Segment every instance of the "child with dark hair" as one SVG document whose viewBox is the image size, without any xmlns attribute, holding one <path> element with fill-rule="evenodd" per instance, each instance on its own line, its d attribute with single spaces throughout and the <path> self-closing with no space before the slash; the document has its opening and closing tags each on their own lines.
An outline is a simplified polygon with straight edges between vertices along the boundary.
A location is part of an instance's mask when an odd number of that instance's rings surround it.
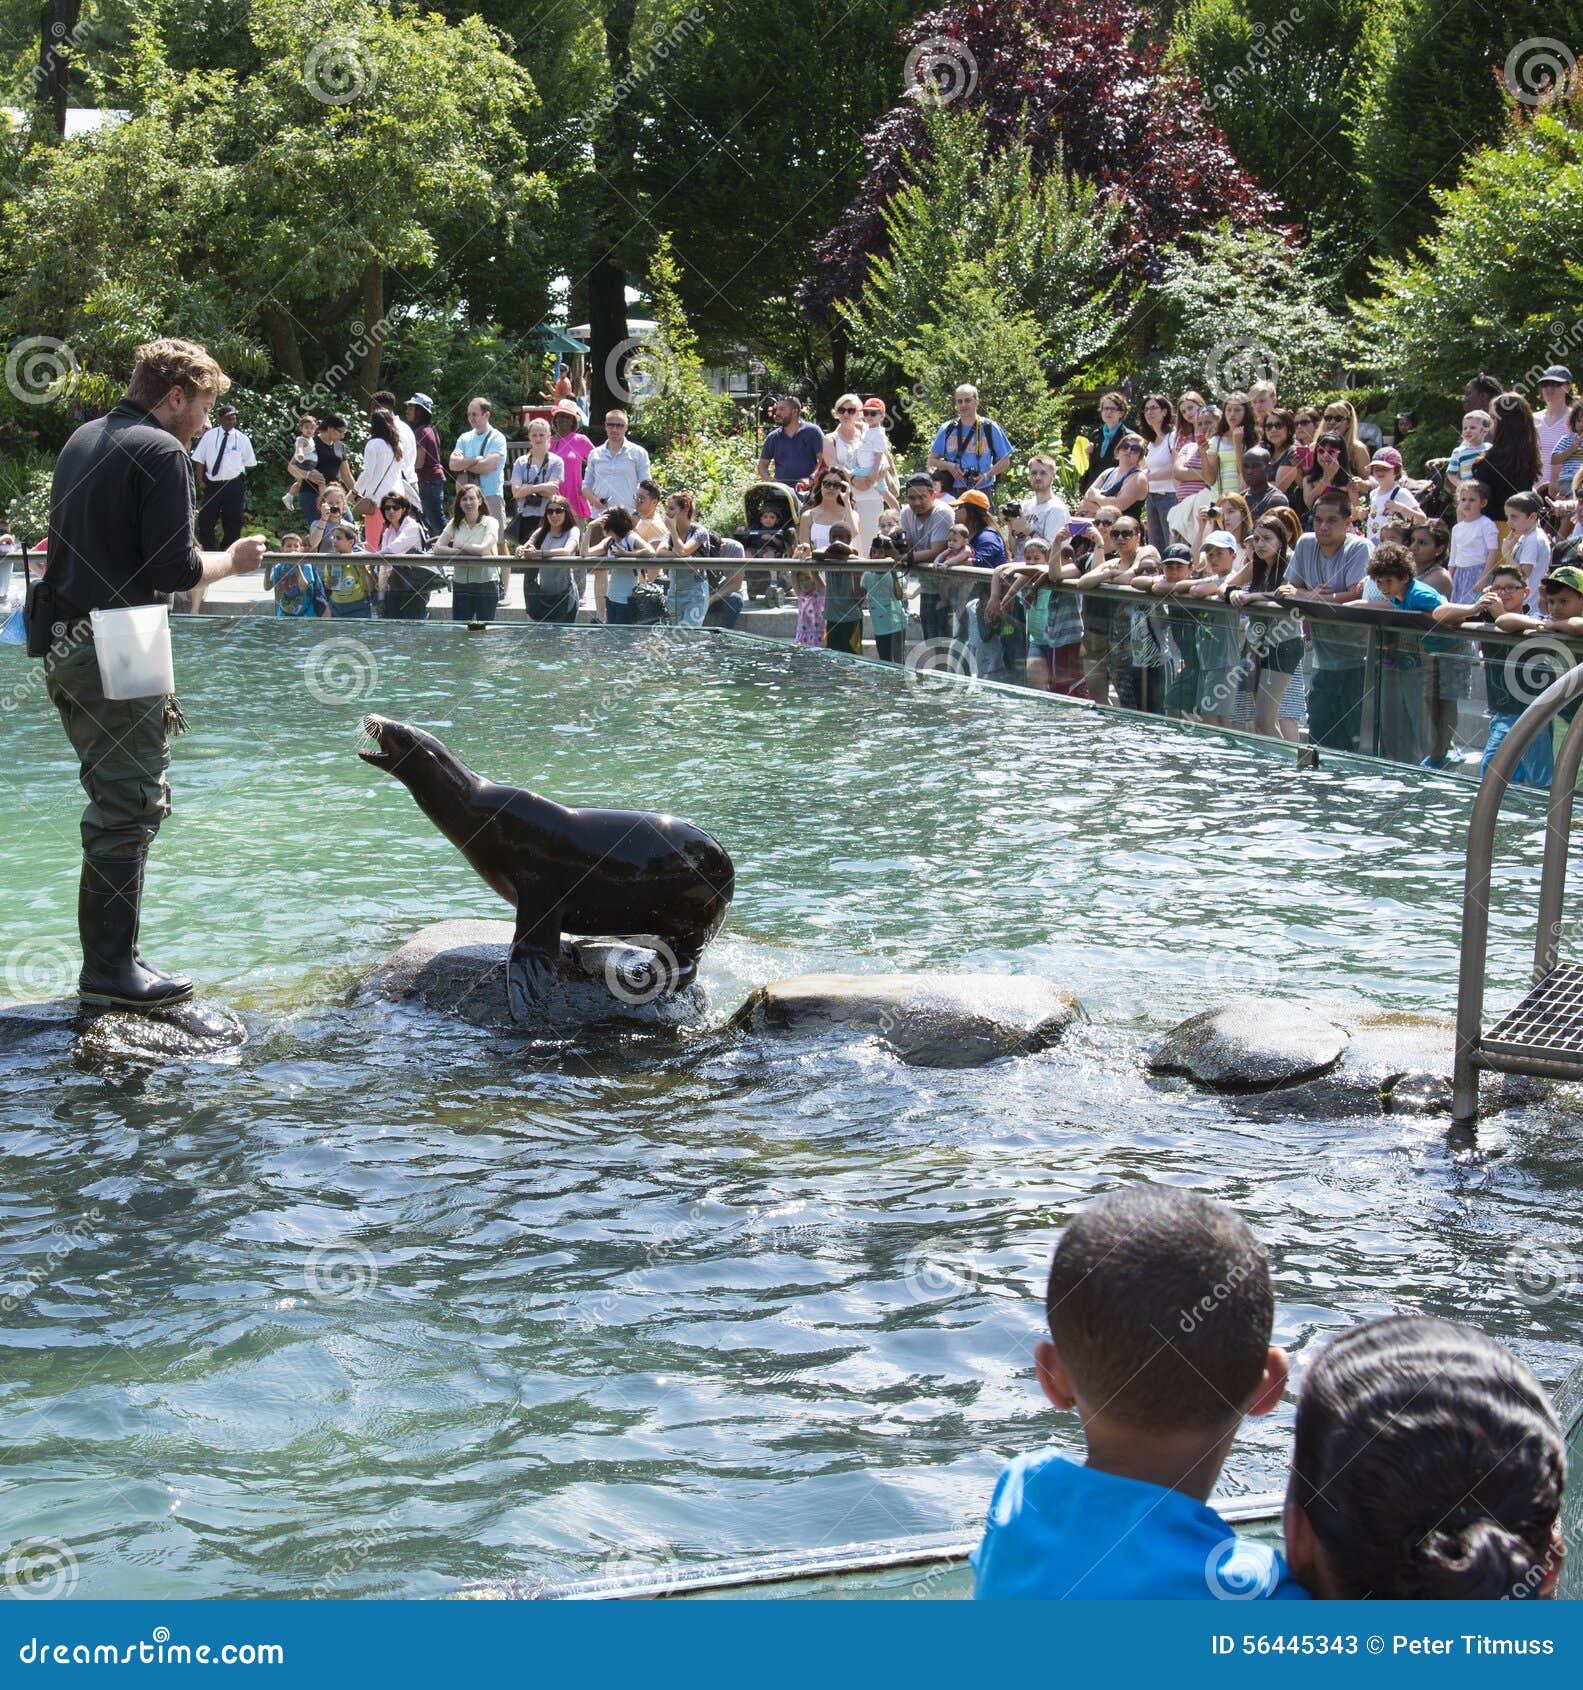
<svg viewBox="0 0 1583 1690">
<path fill-rule="evenodd" d="M 1079 1414 L 1087 1449 L 1086 1465 L 1053 1448 L 1015 1458 L 996 1483 L 983 1539 L 973 1556 L 980 1598 L 1123 1598 L 1306 1597 L 1276 1551 L 1240 1540 L 1207 1500 L 1244 1415 L 1271 1413 L 1281 1400 L 1289 1373 L 1284 1352 L 1270 1346 L 1274 1301 L 1265 1250 L 1233 1212 L 1202 1196 L 1170 1187 L 1139 1185 L 1112 1194 L 1087 1207 L 1064 1231 L 1052 1262 L 1045 1299 L 1050 1337 L 1034 1352 L 1040 1387 L 1053 1406 Z"/>
<path fill-rule="evenodd" d="M 1306 1372 L 1299 1397 L 1284 1534 L 1293 1569 L 1315 1596 L 1327 1599 L 1498 1599 L 1553 1596 L 1565 1553 L 1558 1525 L 1565 1473 L 1565 1444 L 1551 1407 L 1530 1370 L 1494 1340 L 1454 1322 L 1417 1316 L 1393 1316 L 1347 1331 L 1326 1345 Z"/>
</svg>

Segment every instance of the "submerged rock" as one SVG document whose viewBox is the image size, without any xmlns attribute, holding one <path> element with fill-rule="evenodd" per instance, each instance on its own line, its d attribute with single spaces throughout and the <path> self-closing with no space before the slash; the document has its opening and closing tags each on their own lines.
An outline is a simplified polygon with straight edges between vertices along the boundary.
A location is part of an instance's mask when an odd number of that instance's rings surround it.
<svg viewBox="0 0 1583 1690">
<path fill-rule="evenodd" d="M 1181 1074 L 1213 1090 L 1256 1091 L 1297 1084 L 1328 1072 L 1340 1059 L 1349 1041 L 1347 1031 L 1310 1005 L 1245 998 L 1186 1019 L 1167 1034 L 1150 1058 L 1150 1070 L 1160 1074 Z"/>
<path fill-rule="evenodd" d="M 479 1027 L 503 1031 L 532 1031 L 513 1022 L 507 1001 L 506 966 L 515 927 L 508 921 L 453 920 L 434 923 L 417 932 L 363 982 L 362 993 L 395 1002 L 415 1002 L 432 1011 L 455 1015 Z M 647 1025 L 695 1024 L 704 1018 L 707 998 L 697 983 L 671 995 L 656 995 L 656 952 L 631 942 L 562 940 L 557 986 L 541 1016 L 540 1026 L 559 1029 L 605 1021 L 632 1021 Z"/>
<path fill-rule="evenodd" d="M 74 997 L 0 1006 L 0 1053 L 57 1050 L 90 1067 L 114 1060 L 141 1061 L 228 1060 L 246 1044 L 246 1028 L 236 1013 L 219 1004 L 196 999 L 156 1011 L 140 1012 L 84 1008 Z"/>
<path fill-rule="evenodd" d="M 733 1018 L 733 1025 L 766 1034 L 808 1034 L 837 1029 L 878 1039 L 906 1063 L 925 1067 L 964 1068 L 1039 1050 L 1059 1040 L 1084 1011 L 1075 996 L 1037 978 L 976 974 L 937 974 L 857 975 L 832 973 L 800 976 L 772 982 L 755 992 Z"/>
</svg>

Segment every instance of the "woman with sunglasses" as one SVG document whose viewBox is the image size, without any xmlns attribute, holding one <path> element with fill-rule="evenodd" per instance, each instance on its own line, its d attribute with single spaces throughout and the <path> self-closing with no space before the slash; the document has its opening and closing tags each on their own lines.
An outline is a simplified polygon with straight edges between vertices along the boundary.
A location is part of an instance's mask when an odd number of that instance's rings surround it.
<svg viewBox="0 0 1583 1690">
<path fill-rule="evenodd" d="M 460 486 L 455 493 L 452 518 L 435 542 L 433 554 L 457 559 L 452 575 L 452 621 L 492 621 L 510 583 L 510 563 L 498 559 L 499 527 L 496 519 L 489 511 L 482 491 L 475 482 Z"/>
<path fill-rule="evenodd" d="M 1359 439 L 1356 411 L 1350 403 L 1345 401 L 1333 401 L 1325 406 L 1321 421 L 1322 431 L 1339 434 L 1343 442 L 1344 452 L 1344 463 L 1350 475 L 1367 480 L 1370 455 L 1368 449 Z"/>
<path fill-rule="evenodd" d="M 884 508 L 889 448 L 884 429 L 872 426 L 864 419 L 862 402 L 856 394 L 843 394 L 835 404 L 836 427 L 825 439 L 823 461 L 828 467 L 840 469 L 847 478 L 855 518 L 855 550 L 859 557 L 868 558 Z"/>
<path fill-rule="evenodd" d="M 1270 455 L 1269 481 L 1283 494 L 1290 498 L 1294 487 L 1301 478 L 1302 470 L 1298 457 L 1294 416 L 1289 410 L 1278 408 L 1270 412 L 1263 425 L 1264 442 Z"/>
<path fill-rule="evenodd" d="M 382 616 L 386 619 L 428 620 L 428 593 L 415 591 L 410 577 L 402 567 L 385 560 L 422 553 L 425 540 L 424 530 L 412 510 L 412 502 L 404 491 L 393 490 L 385 495 L 380 506 L 383 528 L 377 548 L 380 561 L 376 568 L 377 590 Z"/>
<path fill-rule="evenodd" d="M 574 557 L 580 550 L 581 534 L 566 496 L 557 492 L 545 498 L 541 522 L 528 541 L 517 549 L 517 558 L 537 563 L 537 568 L 529 572 L 536 578 L 530 585 L 525 575 L 524 599 L 528 620 L 535 622 L 576 623 L 586 573 L 567 564 L 547 564 L 537 561 L 563 553 Z"/>
<path fill-rule="evenodd" d="M 1344 440 L 1338 433 L 1326 432 L 1315 441 L 1313 463 L 1296 487 L 1296 502 L 1304 517 L 1305 528 L 1312 529 L 1312 513 L 1317 500 L 1327 491 L 1338 489 L 1352 496 L 1353 477 L 1347 467 Z"/>
<path fill-rule="evenodd" d="M 1089 485 L 1074 514 L 1084 518 L 1092 518 L 1101 507 L 1112 507 L 1124 514 L 1142 519 L 1150 481 L 1144 466 L 1146 446 L 1142 436 L 1129 432 L 1122 435 L 1115 447 L 1115 462 Z"/>
</svg>

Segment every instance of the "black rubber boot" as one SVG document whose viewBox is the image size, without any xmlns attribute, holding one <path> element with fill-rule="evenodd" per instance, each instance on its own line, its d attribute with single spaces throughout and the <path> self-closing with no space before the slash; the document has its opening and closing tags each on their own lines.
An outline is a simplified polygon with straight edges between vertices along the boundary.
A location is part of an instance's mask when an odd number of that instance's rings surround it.
<svg viewBox="0 0 1583 1690">
<path fill-rule="evenodd" d="M 129 857 L 83 862 L 79 893 L 78 917 L 84 964 L 79 980 L 79 998 L 84 1004 L 140 1010 L 157 1009 L 189 999 L 194 991 L 191 981 L 162 973 L 142 961 L 137 946 L 146 852 Z"/>
</svg>

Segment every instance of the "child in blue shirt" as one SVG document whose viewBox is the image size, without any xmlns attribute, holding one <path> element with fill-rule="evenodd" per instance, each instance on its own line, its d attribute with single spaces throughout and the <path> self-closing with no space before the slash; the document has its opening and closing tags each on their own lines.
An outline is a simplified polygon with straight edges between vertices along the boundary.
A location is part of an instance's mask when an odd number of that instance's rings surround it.
<svg viewBox="0 0 1583 1690">
<path fill-rule="evenodd" d="M 1086 1208 L 1065 1230 L 1054 1255 L 1045 1299 L 1050 1338 L 1035 1347 L 1037 1377 L 1049 1402 L 1081 1419 L 1087 1450 L 1086 1464 L 1052 1448 L 1015 1458 L 996 1483 L 983 1539 L 973 1555 L 977 1598 L 1307 1598 L 1276 1551 L 1240 1539 L 1207 1501 L 1244 1414 L 1267 1415 L 1281 1402 L 1288 1376 L 1286 1355 L 1269 1344 L 1275 1306 L 1265 1252 L 1248 1227 L 1228 1209 L 1196 1194 L 1164 1186 L 1140 1185 L 1111 1194 Z"/>
</svg>

